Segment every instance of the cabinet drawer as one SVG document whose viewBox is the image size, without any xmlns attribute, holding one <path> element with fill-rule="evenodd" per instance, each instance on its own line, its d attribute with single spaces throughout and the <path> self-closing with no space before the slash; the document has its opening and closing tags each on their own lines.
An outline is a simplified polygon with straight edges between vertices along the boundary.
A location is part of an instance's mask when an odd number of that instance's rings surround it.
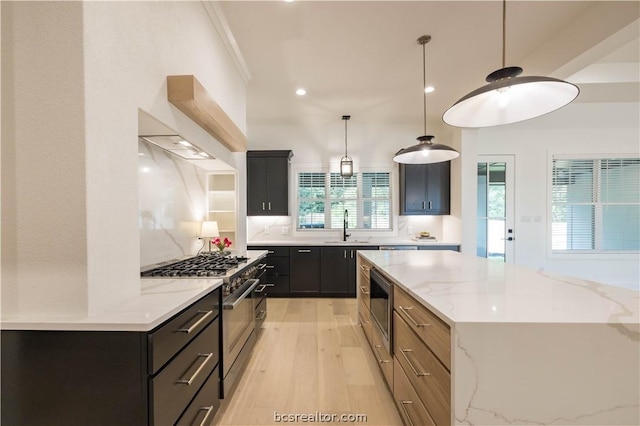
<svg viewBox="0 0 640 426">
<path fill-rule="evenodd" d="M 214 417 L 220 406 L 219 392 L 220 388 L 219 371 L 219 367 L 216 367 L 187 409 L 177 422 L 177 426 L 210 425 Z"/>
<path fill-rule="evenodd" d="M 210 323 L 219 314 L 220 290 L 218 289 L 194 304 L 159 328 L 148 336 L 149 352 L 150 361 L 149 364 L 150 369 L 149 373 L 153 374 L 157 371 L 187 343 Z"/>
<path fill-rule="evenodd" d="M 382 333 L 375 322 L 372 327 L 372 349 L 389 387 L 391 390 L 393 387 L 393 360 L 386 348 L 384 344 L 384 339 Z"/>
<path fill-rule="evenodd" d="M 396 356 L 394 356 L 394 372 L 393 393 L 396 404 L 406 425 L 415 426 L 435 426 L 436 424 L 421 401 L 398 362 Z M 451 422 L 447 420 L 447 425 Z"/>
<path fill-rule="evenodd" d="M 451 379 L 449 373 L 422 341 L 415 335 L 409 326 L 398 314 L 394 312 L 394 354 L 415 389 L 435 421 L 439 425 L 449 424 L 450 420 Z"/>
<path fill-rule="evenodd" d="M 358 312 L 359 322 L 363 329 L 369 343 L 372 344 L 372 322 L 369 309 L 364 304 L 360 299 L 358 306 Z"/>
<path fill-rule="evenodd" d="M 219 319 L 217 319 L 208 326 L 175 358 L 151 381 L 150 392 L 150 397 L 152 401 L 152 423 L 158 425 L 171 424 L 175 422 L 218 363 L 219 359 L 218 347 L 219 337 Z"/>
<path fill-rule="evenodd" d="M 288 276 L 268 276 L 264 279 L 264 283 L 268 286 L 266 290 L 268 296 L 283 295 L 287 295 L 290 293 L 289 278 Z"/>
<path fill-rule="evenodd" d="M 450 370 L 450 327 L 397 286 L 394 289 L 394 308 L 416 334 L 427 343 L 430 348 L 438 357 L 446 367 Z"/>
<path fill-rule="evenodd" d="M 289 276 L 289 257 L 268 257 L 265 259 L 267 274 L 269 276 Z"/>
<path fill-rule="evenodd" d="M 359 258 L 359 267 L 358 269 L 363 279 L 369 280 L 370 276 L 369 274 L 372 267 L 370 263 L 366 261 L 361 258 Z"/>
<path fill-rule="evenodd" d="M 256 246 L 253 245 L 246 247 L 250 250 L 267 250 L 267 258 L 274 256 L 285 257 L 289 257 L 289 248 L 285 246 Z"/>
</svg>

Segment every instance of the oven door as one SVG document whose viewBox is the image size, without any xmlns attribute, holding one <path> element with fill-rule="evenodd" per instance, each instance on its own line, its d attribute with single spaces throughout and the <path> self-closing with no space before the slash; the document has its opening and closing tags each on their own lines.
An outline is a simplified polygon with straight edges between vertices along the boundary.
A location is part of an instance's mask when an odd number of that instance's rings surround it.
<svg viewBox="0 0 640 426">
<path fill-rule="evenodd" d="M 228 392 L 230 385 L 232 388 L 236 381 L 236 377 L 244 360 L 246 360 L 253 346 L 254 340 L 255 312 L 252 294 L 255 289 L 259 284 L 258 279 L 250 279 L 245 282 L 238 291 L 238 295 L 233 294 L 227 297 L 223 302 L 223 318 L 222 322 L 223 334 L 223 342 L 222 371 L 224 383 L 223 394 Z"/>
<path fill-rule="evenodd" d="M 393 287 L 391 283 L 374 268 L 370 272 L 370 305 L 371 315 L 374 320 L 374 324 L 379 328 L 382 333 L 385 346 L 389 353 L 393 354 L 393 349 L 391 341 L 393 298 Z"/>
</svg>

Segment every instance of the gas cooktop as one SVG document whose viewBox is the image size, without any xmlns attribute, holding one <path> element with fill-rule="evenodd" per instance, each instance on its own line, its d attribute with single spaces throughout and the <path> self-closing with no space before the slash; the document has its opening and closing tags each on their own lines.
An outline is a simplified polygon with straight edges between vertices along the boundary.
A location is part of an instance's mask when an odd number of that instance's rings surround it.
<svg viewBox="0 0 640 426">
<path fill-rule="evenodd" d="M 241 267 L 241 264 L 247 262 L 247 258 L 242 256 L 233 256 L 216 252 L 204 252 L 194 257 L 165 265 L 141 272 L 141 277 L 146 278 L 155 277 L 159 278 L 168 277 L 174 278 L 179 277 L 189 278 L 190 277 L 199 277 L 203 278 L 212 277 L 225 277 L 232 269 Z"/>
</svg>

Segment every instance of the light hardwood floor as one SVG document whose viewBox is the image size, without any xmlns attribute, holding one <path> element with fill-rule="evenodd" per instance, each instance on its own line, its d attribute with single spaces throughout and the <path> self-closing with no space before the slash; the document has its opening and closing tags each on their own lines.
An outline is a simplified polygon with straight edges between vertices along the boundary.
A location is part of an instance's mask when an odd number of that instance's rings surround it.
<svg viewBox="0 0 640 426">
<path fill-rule="evenodd" d="M 268 315 L 263 332 L 255 347 L 244 374 L 231 398 L 224 401 L 213 423 L 219 425 L 262 425 L 283 424 L 276 421 L 276 414 L 313 414 L 317 412 L 340 415 L 364 414 L 367 421 L 352 422 L 357 424 L 394 426 L 402 424 L 393 400 L 364 335 L 356 321 L 356 299 L 274 299 L 268 299 Z M 345 424 L 345 422 L 308 422 L 298 421 L 297 424 Z"/>
</svg>

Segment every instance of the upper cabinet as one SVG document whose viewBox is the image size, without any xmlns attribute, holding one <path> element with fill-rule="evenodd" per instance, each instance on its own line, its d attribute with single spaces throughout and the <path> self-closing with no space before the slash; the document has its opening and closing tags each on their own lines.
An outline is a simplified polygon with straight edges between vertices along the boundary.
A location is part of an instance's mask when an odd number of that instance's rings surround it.
<svg viewBox="0 0 640 426">
<path fill-rule="evenodd" d="M 294 154 L 289 150 L 272 150 L 268 151 L 247 151 L 247 216 L 289 216 L 289 204 L 288 200 L 290 159 Z"/>
<path fill-rule="evenodd" d="M 400 215 L 446 215 L 450 214 L 450 161 L 427 164 L 400 164 L 399 168 L 400 180 Z"/>
</svg>

